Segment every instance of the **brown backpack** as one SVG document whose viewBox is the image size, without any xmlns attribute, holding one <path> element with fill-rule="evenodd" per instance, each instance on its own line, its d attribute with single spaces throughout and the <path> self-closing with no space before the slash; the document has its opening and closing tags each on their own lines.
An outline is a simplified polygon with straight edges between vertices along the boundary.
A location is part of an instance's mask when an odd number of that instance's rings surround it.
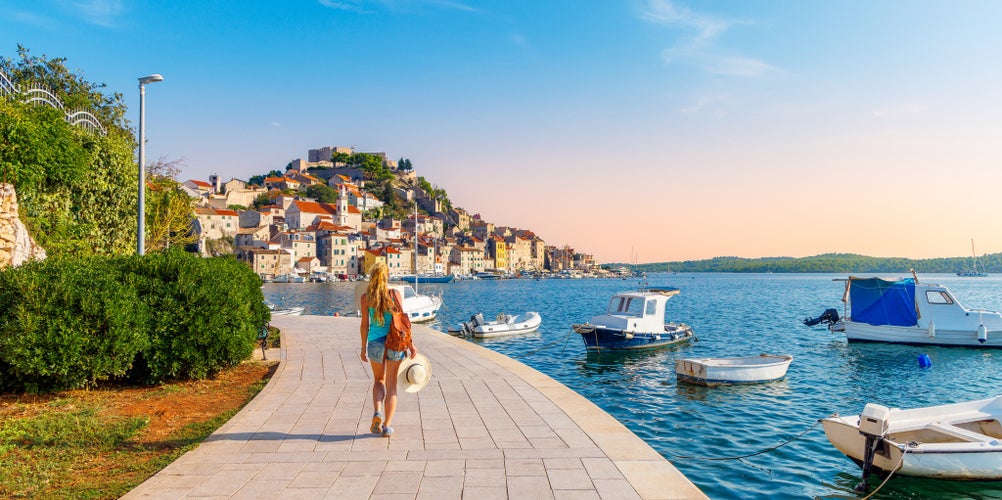
<svg viewBox="0 0 1002 500">
<path fill-rule="evenodd" d="M 385 343 L 386 349 L 397 351 L 404 351 L 410 348 L 412 344 L 412 329 L 410 320 L 406 312 L 404 312 L 401 304 L 395 292 L 391 291 L 396 310 L 392 314 L 392 320 Z"/>
</svg>

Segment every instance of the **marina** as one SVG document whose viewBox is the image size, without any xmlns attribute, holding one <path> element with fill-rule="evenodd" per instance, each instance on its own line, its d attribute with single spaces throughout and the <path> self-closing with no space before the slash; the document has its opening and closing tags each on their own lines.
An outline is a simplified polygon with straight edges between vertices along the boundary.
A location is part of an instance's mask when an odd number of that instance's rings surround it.
<svg viewBox="0 0 1002 500">
<path fill-rule="evenodd" d="M 613 294 L 638 287 L 637 279 L 517 280 L 477 280 L 421 286 L 421 293 L 442 293 L 443 305 L 436 320 L 426 325 L 442 332 L 480 310 L 536 310 L 546 319 L 535 334 L 483 342 L 483 346 L 506 355 L 552 377 L 607 411 L 669 460 L 711 498 L 764 497 L 804 498 L 857 496 L 852 490 L 860 480 L 859 467 L 831 446 L 819 426 L 775 452 L 729 461 L 672 458 L 678 456 L 723 457 L 755 452 L 789 440 L 835 412 L 858 411 L 878 394 L 881 405 L 908 409 L 997 396 L 1002 350 L 846 342 L 844 334 L 802 325 L 803 316 L 829 307 L 841 310 L 840 294 L 833 290 L 833 279 L 846 277 L 838 274 L 648 274 L 650 286 L 672 286 L 682 290 L 666 304 L 666 317 L 690 324 L 699 340 L 688 345 L 633 353 L 589 353 L 569 326 L 604 309 Z M 751 352 L 782 352 L 796 358 L 785 379 L 767 384 L 708 388 L 676 383 L 673 365 L 677 358 L 744 356 Z M 351 309 L 353 283 L 307 283 L 295 287 L 265 284 L 265 296 L 280 306 L 306 306 L 305 314 L 344 314 Z M 877 497 L 891 498 L 953 495 L 960 498 L 1002 496 L 1002 485 L 995 483 L 961 483 L 919 478 L 891 479 Z M 919 275 L 920 280 L 943 284 L 966 303 L 1002 310 L 1002 278 L 993 275 L 975 280 L 945 274 Z M 916 361 L 922 353 L 930 356 L 932 367 L 923 369 Z M 881 276 L 890 279 L 906 277 L 904 273 Z"/>
</svg>

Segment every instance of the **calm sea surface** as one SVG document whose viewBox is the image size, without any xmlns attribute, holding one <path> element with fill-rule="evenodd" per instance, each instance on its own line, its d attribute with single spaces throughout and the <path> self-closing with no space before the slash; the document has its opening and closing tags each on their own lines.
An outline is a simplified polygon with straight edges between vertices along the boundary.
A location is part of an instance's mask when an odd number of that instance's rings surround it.
<svg viewBox="0 0 1002 500">
<path fill-rule="evenodd" d="M 570 327 L 604 311 L 612 293 L 638 288 L 638 280 L 607 279 L 467 281 L 441 285 L 419 285 L 419 293 L 441 294 L 445 303 L 433 328 L 442 331 L 480 311 L 488 319 L 500 312 L 516 314 L 531 310 L 540 312 L 544 323 L 537 334 L 481 342 L 484 346 L 510 356 L 562 382 L 606 410 L 662 454 L 711 498 L 856 498 L 851 489 L 860 479 L 860 469 L 831 446 L 819 425 L 785 447 L 745 459 L 713 461 L 678 456 L 714 458 L 749 454 L 780 444 L 809 429 L 819 419 L 834 413 L 857 414 L 868 401 L 905 409 L 989 397 L 1002 393 L 1002 350 L 989 350 L 847 343 L 843 335 L 804 326 L 802 320 L 832 306 L 841 312 L 842 283 L 831 280 L 845 276 L 816 274 L 652 274 L 649 286 L 676 286 L 683 292 L 668 302 L 667 319 L 689 323 L 700 340 L 690 345 L 644 353 L 588 354 Z M 784 381 L 752 386 L 706 388 L 675 383 L 673 364 L 675 358 L 756 355 L 763 352 L 789 354 L 795 358 Z M 353 283 L 264 285 L 265 297 L 279 305 L 305 305 L 305 314 L 327 315 L 351 313 Z M 1002 498 L 1002 483 L 962 483 L 901 477 L 890 480 L 876 498 Z M 946 285 L 967 308 L 1002 310 L 1002 276 L 961 278 L 950 275 L 920 275 L 919 280 Z M 932 368 L 920 368 L 916 358 L 923 353 L 930 355 Z"/>
</svg>

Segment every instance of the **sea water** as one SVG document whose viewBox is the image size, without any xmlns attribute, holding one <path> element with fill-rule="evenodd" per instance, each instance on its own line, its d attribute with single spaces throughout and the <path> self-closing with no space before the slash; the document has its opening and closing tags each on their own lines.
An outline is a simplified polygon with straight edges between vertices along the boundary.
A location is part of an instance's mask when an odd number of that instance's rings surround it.
<svg viewBox="0 0 1002 500">
<path fill-rule="evenodd" d="M 479 312 L 488 320 L 500 313 L 539 312 L 544 322 L 537 333 L 478 342 L 551 376 L 603 408 L 658 451 L 711 498 L 856 498 L 853 488 L 860 480 L 860 468 L 830 445 L 817 421 L 834 413 L 857 415 L 868 401 L 905 409 L 1002 395 L 1002 350 L 926 347 L 846 342 L 844 334 L 803 326 L 803 319 L 833 307 L 842 313 L 843 275 L 807 274 L 660 274 L 648 275 L 648 285 L 680 287 L 681 294 L 668 301 L 666 318 L 691 325 L 699 340 L 691 344 L 638 353 L 589 353 L 570 327 L 604 311 L 613 293 L 639 288 L 638 279 L 566 279 L 474 281 L 419 285 L 421 294 L 441 294 L 445 304 L 431 327 L 441 332 Z M 794 355 L 786 380 L 756 385 L 707 388 L 676 383 L 673 360 L 684 357 L 748 356 L 763 353 Z M 304 314 L 352 314 L 354 282 L 313 284 L 265 284 L 265 297 L 280 306 L 305 306 Z M 875 498 L 1002 498 L 1002 482 L 973 483 L 894 477 Z M 947 285 L 965 307 L 1002 310 L 1002 276 L 963 278 L 947 275 L 920 275 L 919 280 Z M 782 447 L 744 458 L 732 458 L 768 449 L 790 441 Z M 920 367 L 919 356 L 926 354 L 932 366 Z M 881 481 L 874 476 L 871 489 Z"/>
</svg>

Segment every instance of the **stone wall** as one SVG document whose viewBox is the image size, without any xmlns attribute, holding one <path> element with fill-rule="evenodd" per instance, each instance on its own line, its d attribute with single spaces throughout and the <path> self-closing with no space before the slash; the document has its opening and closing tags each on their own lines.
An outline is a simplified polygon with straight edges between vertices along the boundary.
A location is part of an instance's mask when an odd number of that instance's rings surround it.
<svg viewBox="0 0 1002 500">
<path fill-rule="evenodd" d="M 17 266 L 30 259 L 41 260 L 47 258 L 44 249 L 37 245 L 19 218 L 18 207 L 15 189 L 13 185 L 5 183 L 0 183 L 0 269 L 12 266 Z"/>
</svg>

